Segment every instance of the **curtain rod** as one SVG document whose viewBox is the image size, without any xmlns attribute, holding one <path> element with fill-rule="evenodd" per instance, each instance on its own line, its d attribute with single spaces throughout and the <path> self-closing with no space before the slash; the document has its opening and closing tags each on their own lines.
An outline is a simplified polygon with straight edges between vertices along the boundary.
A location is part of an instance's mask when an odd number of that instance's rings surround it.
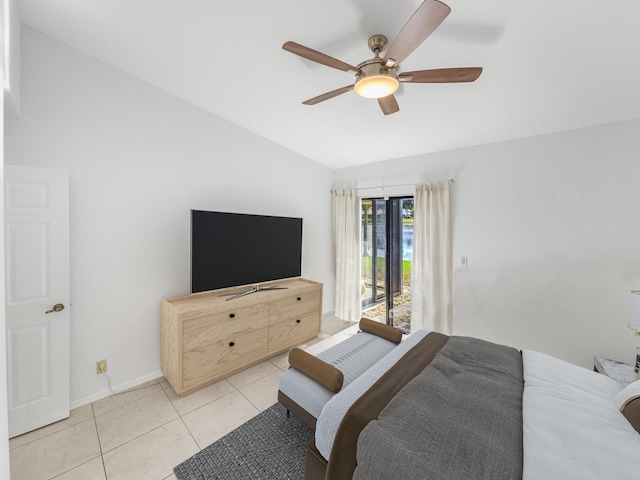
<svg viewBox="0 0 640 480">
<path fill-rule="evenodd" d="M 415 186 L 418 184 L 414 183 L 409 183 L 407 184 L 403 184 L 381 185 L 377 186 L 365 187 L 356 188 L 355 190 L 360 191 L 358 190 L 379 189 L 391 188 L 398 187 Z M 448 179 L 448 183 L 452 184 L 454 183 L 454 179 Z M 332 193 L 336 191 L 337 190 L 331 190 Z"/>
</svg>

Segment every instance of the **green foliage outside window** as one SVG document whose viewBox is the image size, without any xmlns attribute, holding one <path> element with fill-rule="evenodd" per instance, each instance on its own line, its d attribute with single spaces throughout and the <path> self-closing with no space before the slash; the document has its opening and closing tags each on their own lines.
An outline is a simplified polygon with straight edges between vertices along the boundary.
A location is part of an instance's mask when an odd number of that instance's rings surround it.
<svg viewBox="0 0 640 480">
<path fill-rule="evenodd" d="M 361 270 L 362 277 L 367 283 L 371 283 L 372 267 L 372 257 L 362 257 Z M 402 283 L 409 286 L 411 282 L 411 260 L 402 260 Z M 385 259 L 380 257 L 376 258 L 376 266 L 377 280 L 379 284 L 383 284 L 385 280 Z"/>
</svg>

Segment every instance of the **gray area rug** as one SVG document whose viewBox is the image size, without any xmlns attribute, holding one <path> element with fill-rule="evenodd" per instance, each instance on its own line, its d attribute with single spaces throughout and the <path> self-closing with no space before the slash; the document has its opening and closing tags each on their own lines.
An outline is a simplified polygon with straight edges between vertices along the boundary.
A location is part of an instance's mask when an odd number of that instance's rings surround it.
<svg viewBox="0 0 640 480">
<path fill-rule="evenodd" d="M 174 472 L 178 480 L 243 479 L 279 479 L 302 479 L 304 471 L 304 459 L 307 444 L 313 439 L 314 431 L 294 416 L 286 418 L 286 410 L 281 404 L 275 404 L 222 438 L 174 468 Z"/>
</svg>

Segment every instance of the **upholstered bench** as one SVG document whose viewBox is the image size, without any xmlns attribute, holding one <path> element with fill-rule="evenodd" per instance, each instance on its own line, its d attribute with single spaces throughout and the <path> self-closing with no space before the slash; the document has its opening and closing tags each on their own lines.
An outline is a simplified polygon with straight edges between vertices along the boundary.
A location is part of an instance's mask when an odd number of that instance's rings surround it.
<svg viewBox="0 0 640 480">
<path fill-rule="evenodd" d="M 316 421 L 325 403 L 344 387 L 348 385 L 398 345 L 402 339 L 402 332 L 395 328 L 364 318 L 359 322 L 360 332 L 314 356 L 295 347 L 289 354 L 289 363 L 291 368 L 281 374 L 279 380 L 278 401 L 292 413 L 315 430 Z"/>
</svg>

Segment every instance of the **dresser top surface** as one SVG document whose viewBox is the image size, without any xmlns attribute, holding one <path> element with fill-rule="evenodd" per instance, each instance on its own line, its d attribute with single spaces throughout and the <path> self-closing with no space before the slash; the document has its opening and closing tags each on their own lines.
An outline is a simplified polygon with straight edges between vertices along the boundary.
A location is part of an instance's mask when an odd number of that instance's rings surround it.
<svg viewBox="0 0 640 480">
<path fill-rule="evenodd" d="M 191 311 L 206 308 L 237 308 L 275 300 L 289 296 L 299 292 L 320 290 L 322 286 L 321 283 L 302 278 L 295 278 L 277 281 L 260 283 L 256 292 L 240 296 L 234 296 L 251 290 L 255 285 L 242 286 L 192 294 L 184 296 L 163 300 L 179 311 Z M 275 289 L 270 288 L 279 287 Z"/>
</svg>

